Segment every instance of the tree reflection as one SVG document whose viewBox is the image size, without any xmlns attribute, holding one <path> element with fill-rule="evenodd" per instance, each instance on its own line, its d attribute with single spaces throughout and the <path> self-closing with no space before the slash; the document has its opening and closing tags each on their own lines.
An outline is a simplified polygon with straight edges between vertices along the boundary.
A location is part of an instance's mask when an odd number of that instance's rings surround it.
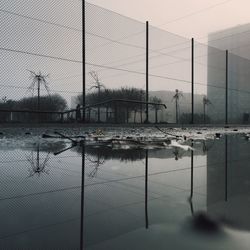
<svg viewBox="0 0 250 250">
<path fill-rule="evenodd" d="M 45 157 L 41 161 L 40 154 L 40 147 L 38 143 L 36 151 L 32 150 L 30 156 L 27 157 L 27 161 L 30 163 L 31 167 L 31 168 L 28 169 L 29 175 L 28 177 L 32 177 L 36 175 L 36 176 L 40 177 L 41 174 L 48 174 L 49 172 L 49 170 L 45 168 L 48 166 L 48 162 L 50 158 L 50 156 L 49 158 L 50 152 L 47 153 Z"/>
<path fill-rule="evenodd" d="M 208 141 L 203 140 L 202 143 L 202 152 L 205 154 L 213 147 L 214 143 L 215 140 L 212 141 L 212 143 L 208 143 L 210 142 Z"/>
<path fill-rule="evenodd" d="M 97 174 L 99 167 L 105 163 L 105 160 L 99 156 L 101 155 L 99 154 L 95 155 L 97 156 L 86 155 L 86 158 L 90 163 L 93 169 L 93 171 L 92 169 L 88 175 L 90 178 L 94 178 L 97 177 Z"/>
<path fill-rule="evenodd" d="M 176 161 L 182 158 L 183 155 L 185 151 L 178 149 L 180 148 L 174 147 L 172 152 L 174 156 L 174 158 Z"/>
<path fill-rule="evenodd" d="M 99 165 L 101 165 L 107 160 L 119 160 L 123 162 L 144 160 L 145 156 L 145 151 L 141 149 L 114 149 L 110 147 L 95 147 L 86 145 L 85 148 L 86 157 L 93 163 L 95 164 L 99 163 Z M 81 154 L 80 149 L 81 148 L 76 147 L 72 150 L 74 150 L 79 154 Z"/>
</svg>

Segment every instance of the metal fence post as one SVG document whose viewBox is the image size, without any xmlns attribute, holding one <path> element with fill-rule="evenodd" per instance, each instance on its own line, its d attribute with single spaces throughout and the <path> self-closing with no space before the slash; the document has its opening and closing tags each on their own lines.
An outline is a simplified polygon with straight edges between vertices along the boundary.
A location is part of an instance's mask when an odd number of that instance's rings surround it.
<svg viewBox="0 0 250 250">
<path fill-rule="evenodd" d="M 85 48 L 86 50 L 85 30 L 85 21 L 86 23 L 85 16 L 85 0 L 83 0 L 82 3 L 82 75 L 83 79 L 82 88 L 82 104 L 84 108 L 86 105 L 85 95 L 86 95 L 85 91 L 86 87 L 86 76 L 85 78 L 86 72 L 86 64 L 85 66 L 86 60 L 86 53 Z M 82 122 L 85 123 L 85 109 L 83 109 Z"/>
<path fill-rule="evenodd" d="M 118 121 L 118 112 L 117 101 L 114 102 L 115 108 L 115 122 L 117 125 Z"/>
<path fill-rule="evenodd" d="M 226 50 L 226 78 L 225 83 L 226 81 L 225 96 L 225 124 L 228 124 L 228 50 Z"/>
<path fill-rule="evenodd" d="M 192 38 L 191 41 L 191 124 L 194 124 L 194 38 Z"/>
<path fill-rule="evenodd" d="M 148 105 L 149 97 L 149 85 L 148 87 L 149 83 L 149 23 L 147 20 L 146 25 L 146 118 L 145 122 L 148 123 L 149 121 L 149 109 Z"/>
</svg>

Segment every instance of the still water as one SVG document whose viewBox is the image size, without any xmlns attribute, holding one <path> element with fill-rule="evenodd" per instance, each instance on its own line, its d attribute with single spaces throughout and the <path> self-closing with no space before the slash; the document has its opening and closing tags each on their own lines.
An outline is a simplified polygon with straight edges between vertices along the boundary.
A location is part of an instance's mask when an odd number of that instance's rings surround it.
<svg viewBox="0 0 250 250">
<path fill-rule="evenodd" d="M 0 223 L 0 249 L 116 249 L 249 249 L 250 241 L 250 156 L 250 141 L 246 140 L 243 135 L 228 135 L 218 139 L 192 143 L 195 151 L 184 151 L 178 148 L 154 149 L 113 149 L 106 147 L 77 146 L 65 151 L 70 145 L 64 141 L 49 143 L 42 141 L 16 147 L 12 145 L 0 148 Z"/>
</svg>

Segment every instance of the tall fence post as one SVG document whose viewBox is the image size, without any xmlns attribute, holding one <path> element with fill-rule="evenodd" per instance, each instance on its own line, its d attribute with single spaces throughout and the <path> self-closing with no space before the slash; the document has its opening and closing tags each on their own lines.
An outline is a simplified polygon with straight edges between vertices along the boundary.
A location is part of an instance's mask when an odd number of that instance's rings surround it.
<svg viewBox="0 0 250 250">
<path fill-rule="evenodd" d="M 191 41 L 191 124 L 194 124 L 194 38 L 192 38 Z"/>
<path fill-rule="evenodd" d="M 85 95 L 86 95 L 85 91 L 86 87 L 86 79 L 85 74 L 86 76 L 86 64 L 85 66 L 86 60 L 86 53 L 85 48 L 86 50 L 85 30 L 85 21 L 86 23 L 85 16 L 85 0 L 83 0 L 82 3 L 82 76 L 83 80 L 82 87 L 82 103 L 83 107 L 82 122 L 85 123 L 85 111 L 84 107 L 86 106 Z"/>
<path fill-rule="evenodd" d="M 228 124 L 228 50 L 226 50 L 226 76 L 225 83 L 226 81 L 225 96 L 225 124 Z"/>
<path fill-rule="evenodd" d="M 148 105 L 149 97 L 149 85 L 148 87 L 149 83 L 149 23 L 147 20 L 146 25 L 146 118 L 145 122 L 148 123 L 149 121 L 149 109 Z"/>
</svg>

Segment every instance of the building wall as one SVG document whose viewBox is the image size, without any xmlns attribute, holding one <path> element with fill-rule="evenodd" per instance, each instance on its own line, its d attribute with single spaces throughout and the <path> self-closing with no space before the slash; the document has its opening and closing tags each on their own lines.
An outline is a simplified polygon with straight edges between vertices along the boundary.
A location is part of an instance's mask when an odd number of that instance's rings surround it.
<svg viewBox="0 0 250 250">
<path fill-rule="evenodd" d="M 216 112 L 211 112 L 215 122 L 223 123 L 225 120 L 225 103 L 226 71 L 226 50 L 229 50 L 228 65 L 228 118 L 230 123 L 247 123 L 250 121 L 244 121 L 243 117 L 250 112 L 250 84 L 249 79 L 250 75 L 249 71 L 250 67 L 250 24 L 246 24 L 221 31 L 215 32 L 209 35 L 209 45 L 213 47 L 208 48 L 208 65 L 213 66 L 218 69 L 216 70 L 208 66 L 208 83 L 211 83 L 217 87 L 208 86 L 208 97 L 214 105 L 213 107 L 209 107 L 209 109 L 216 109 Z M 214 48 L 214 47 L 218 48 L 217 53 L 213 53 Z"/>
</svg>

